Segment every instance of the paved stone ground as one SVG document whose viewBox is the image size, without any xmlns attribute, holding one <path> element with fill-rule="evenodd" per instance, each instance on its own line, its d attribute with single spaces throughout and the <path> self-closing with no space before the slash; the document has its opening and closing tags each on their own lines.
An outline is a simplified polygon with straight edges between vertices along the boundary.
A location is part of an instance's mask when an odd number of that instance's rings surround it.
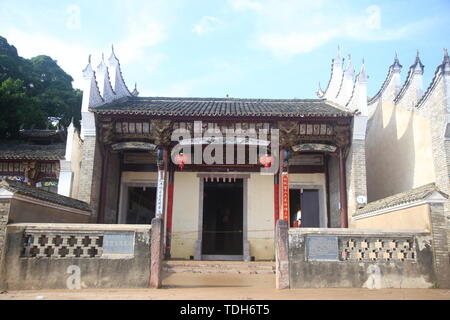
<svg viewBox="0 0 450 320">
<path fill-rule="evenodd" d="M 139 300 L 419 300 L 450 300 L 450 290 L 432 289 L 385 289 L 379 290 L 357 289 L 311 289 L 275 290 L 275 279 L 273 275 L 247 275 L 179 273 L 165 274 L 163 282 L 163 289 L 89 289 L 78 291 L 61 290 L 41 291 L 14 291 L 0 294 L 0 300 L 118 300 L 128 299 Z"/>
</svg>

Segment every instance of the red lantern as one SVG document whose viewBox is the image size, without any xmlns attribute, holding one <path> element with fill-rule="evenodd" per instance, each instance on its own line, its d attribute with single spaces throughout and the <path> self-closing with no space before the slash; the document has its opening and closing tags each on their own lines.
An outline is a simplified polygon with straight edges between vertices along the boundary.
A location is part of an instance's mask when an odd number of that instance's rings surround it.
<svg viewBox="0 0 450 320">
<path fill-rule="evenodd" d="M 175 156 L 175 161 L 178 165 L 181 171 L 182 171 L 186 164 L 188 160 L 187 156 L 183 154 L 179 154 Z"/>
<path fill-rule="evenodd" d="M 260 164 L 264 166 L 265 169 L 270 168 L 273 161 L 273 160 L 272 156 L 270 156 L 266 154 L 266 155 L 260 157 Z"/>
</svg>

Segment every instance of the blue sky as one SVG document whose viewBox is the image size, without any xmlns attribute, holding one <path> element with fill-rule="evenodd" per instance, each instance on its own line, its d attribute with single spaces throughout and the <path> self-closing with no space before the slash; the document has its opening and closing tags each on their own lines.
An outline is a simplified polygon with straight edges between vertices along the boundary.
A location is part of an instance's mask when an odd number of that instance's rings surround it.
<svg viewBox="0 0 450 320">
<path fill-rule="evenodd" d="M 74 86 L 80 87 L 81 70 L 85 67 L 89 53 L 97 64 L 102 53 L 109 57 L 111 44 L 115 46 L 125 79 L 131 89 L 136 81 L 142 96 L 188 96 L 254 98 L 315 98 L 319 80 L 325 88 L 329 79 L 331 62 L 339 44 L 344 57 L 351 53 L 357 74 L 364 57 L 369 78 L 368 95 L 374 95 L 381 85 L 397 50 L 403 69 L 403 78 L 414 60 L 417 48 L 425 66 L 424 87 L 428 86 L 436 67 L 442 60 L 443 48 L 450 47 L 450 0 L 419 1 L 415 0 L 377 1 L 276 0 L 189 0 L 74 1 L 34 0 L 9 1 L 0 0 L 0 34 L 19 49 L 19 54 L 28 58 L 40 54 L 50 55 L 75 79 Z"/>
</svg>

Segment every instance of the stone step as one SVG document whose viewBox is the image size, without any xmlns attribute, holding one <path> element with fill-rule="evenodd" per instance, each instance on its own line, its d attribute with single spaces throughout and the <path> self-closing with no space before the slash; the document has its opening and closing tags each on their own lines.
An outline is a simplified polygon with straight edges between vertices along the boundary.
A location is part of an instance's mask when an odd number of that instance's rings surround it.
<svg viewBox="0 0 450 320">
<path fill-rule="evenodd" d="M 169 273 L 213 273 L 256 274 L 275 274 L 275 262 L 233 262 L 225 261 L 221 262 L 215 261 L 174 261 L 166 261 L 163 265 L 163 270 Z"/>
</svg>

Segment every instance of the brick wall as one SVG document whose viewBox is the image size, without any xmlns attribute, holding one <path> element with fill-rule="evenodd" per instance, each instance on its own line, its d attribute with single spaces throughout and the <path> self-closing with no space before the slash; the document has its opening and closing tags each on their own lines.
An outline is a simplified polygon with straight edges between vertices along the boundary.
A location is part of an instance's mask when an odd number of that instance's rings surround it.
<svg viewBox="0 0 450 320">
<path fill-rule="evenodd" d="M 435 203 L 430 205 L 430 213 L 432 240 L 434 259 L 434 267 L 439 288 L 450 288 L 450 269 L 448 249 L 447 230 L 447 218 L 444 209 L 444 205 L 440 203 Z"/>
<path fill-rule="evenodd" d="M 427 117 L 429 117 L 432 124 L 431 129 L 431 144 L 433 159 L 433 165 L 435 172 L 436 184 L 438 188 L 446 194 L 450 194 L 450 141 L 445 140 L 445 131 L 447 123 L 447 109 L 444 103 L 446 95 L 443 78 L 440 78 L 433 91 L 424 103 L 421 110 Z M 448 220 L 450 213 L 450 200 L 444 204 L 444 213 Z M 450 246 L 450 242 L 448 242 L 446 246 Z M 448 229 L 448 233 L 450 236 L 450 230 Z"/>
<path fill-rule="evenodd" d="M 366 170 L 365 141 L 366 140 L 357 140 L 353 140 L 347 157 L 346 164 L 346 177 L 347 187 L 348 209 L 348 213 L 349 225 L 351 228 L 351 218 L 354 214 L 357 208 L 356 200 L 358 196 L 363 196 L 367 197 Z"/>
<path fill-rule="evenodd" d="M 90 204 L 92 209 L 93 214 L 92 221 L 95 222 L 98 214 L 98 204 L 99 200 L 98 196 L 100 191 L 102 160 L 98 144 L 95 136 L 86 136 L 82 148 L 82 153 L 78 196 L 77 198 Z"/>
</svg>

